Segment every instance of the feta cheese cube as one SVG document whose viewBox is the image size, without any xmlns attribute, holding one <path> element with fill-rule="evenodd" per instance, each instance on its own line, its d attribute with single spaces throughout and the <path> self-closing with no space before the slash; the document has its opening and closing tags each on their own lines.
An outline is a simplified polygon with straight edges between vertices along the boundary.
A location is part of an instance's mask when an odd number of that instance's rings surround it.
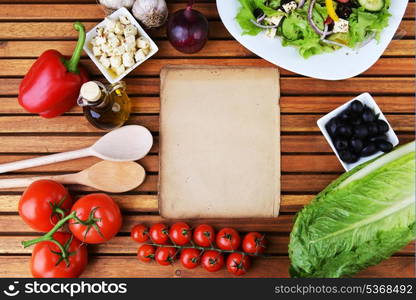
<svg viewBox="0 0 416 300">
<path fill-rule="evenodd" d="M 123 64 L 127 69 L 135 64 L 135 61 L 133 57 L 133 53 L 131 52 L 127 52 L 122 55 L 122 60 Z"/>
<path fill-rule="evenodd" d="M 144 60 L 146 58 L 146 54 L 144 53 L 143 49 L 139 49 L 137 52 L 136 50 L 135 57 L 136 62 Z"/>
<path fill-rule="evenodd" d="M 121 60 L 121 56 L 116 56 L 114 55 L 110 57 L 110 62 L 111 66 L 113 69 L 118 67 L 120 66 L 122 61 Z"/>
<path fill-rule="evenodd" d="M 109 37 L 108 42 L 111 47 L 114 48 L 118 46 L 119 46 L 120 42 L 116 35 L 112 36 L 114 37 Z"/>
<path fill-rule="evenodd" d="M 106 38 L 103 36 L 96 36 L 93 40 L 93 44 L 98 46 L 102 45 L 106 43 Z"/>
<path fill-rule="evenodd" d="M 102 54 L 101 47 L 97 46 L 93 46 L 92 48 L 94 56 L 100 56 Z"/>
<path fill-rule="evenodd" d="M 146 57 L 150 52 L 151 48 L 150 50 L 150 46 L 146 48 L 143 48 L 141 49 L 143 52 Z"/>
<path fill-rule="evenodd" d="M 335 33 L 345 33 L 349 31 L 349 22 L 346 20 L 340 18 L 338 21 L 334 22 L 334 26 L 333 31 Z"/>
<path fill-rule="evenodd" d="M 106 68 L 109 68 L 110 66 L 110 60 L 104 55 L 102 55 L 99 60 L 102 65 Z"/>
<path fill-rule="evenodd" d="M 283 18 L 283 16 L 271 16 L 273 17 L 268 17 L 264 19 L 266 21 L 270 23 L 271 24 L 275 25 L 279 25 L 281 21 Z"/>
<path fill-rule="evenodd" d="M 125 51 L 124 47 L 121 45 L 117 47 L 114 47 L 112 51 L 112 55 L 121 56 Z"/>
<path fill-rule="evenodd" d="M 288 3 L 282 5 L 283 8 L 286 13 L 289 13 L 297 8 L 297 3 L 294 1 L 292 1 Z"/>
<path fill-rule="evenodd" d="M 148 48 L 150 45 L 148 40 L 143 37 L 139 37 L 136 41 L 136 44 L 137 48 Z"/>
<path fill-rule="evenodd" d="M 266 36 L 270 38 L 274 38 L 276 35 L 277 29 L 275 28 L 270 28 L 266 30 Z"/>
<path fill-rule="evenodd" d="M 125 70 L 125 66 L 121 64 L 122 65 L 120 65 L 117 67 L 112 67 L 112 69 L 118 76 L 122 74 L 122 72 L 123 74 Z"/>
<path fill-rule="evenodd" d="M 116 21 L 116 22 L 113 32 L 116 34 L 122 34 L 124 30 L 124 26 L 120 21 Z"/>
<path fill-rule="evenodd" d="M 122 14 L 119 18 L 120 22 L 125 25 L 129 25 L 130 23 L 130 21 L 128 17 L 123 15 Z"/>
<path fill-rule="evenodd" d="M 106 21 L 104 29 L 108 32 L 113 32 L 115 28 L 116 24 L 116 21 L 112 19 L 108 18 L 105 18 Z"/>
<path fill-rule="evenodd" d="M 111 55 L 112 54 L 112 50 L 113 48 L 107 43 L 102 45 L 101 46 L 101 51 L 108 55 Z"/>
<path fill-rule="evenodd" d="M 134 25 L 130 24 L 131 25 L 126 25 L 124 29 L 124 34 L 126 38 L 129 36 L 133 36 L 133 37 L 137 35 L 138 30 L 137 29 Z"/>
</svg>

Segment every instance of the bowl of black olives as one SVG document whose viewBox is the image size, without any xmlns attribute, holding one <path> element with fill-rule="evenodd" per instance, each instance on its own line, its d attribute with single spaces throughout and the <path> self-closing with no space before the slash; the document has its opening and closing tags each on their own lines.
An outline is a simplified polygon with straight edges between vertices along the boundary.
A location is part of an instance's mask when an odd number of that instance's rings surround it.
<svg viewBox="0 0 416 300">
<path fill-rule="evenodd" d="M 370 94 L 364 93 L 327 114 L 317 121 L 319 127 L 328 142 L 343 166 L 347 171 L 358 165 L 374 158 L 384 153 L 390 152 L 399 142 L 397 136 L 394 132 L 378 106 Z"/>
</svg>

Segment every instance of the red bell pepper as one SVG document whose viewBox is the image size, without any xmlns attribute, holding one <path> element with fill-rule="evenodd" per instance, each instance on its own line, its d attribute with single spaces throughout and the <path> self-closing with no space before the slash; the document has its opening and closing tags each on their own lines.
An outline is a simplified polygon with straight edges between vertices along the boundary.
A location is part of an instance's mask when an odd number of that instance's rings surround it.
<svg viewBox="0 0 416 300">
<path fill-rule="evenodd" d="M 20 84 L 18 100 L 21 106 L 31 113 L 37 113 L 43 117 L 48 118 L 52 118 L 62 114 L 67 111 L 76 104 L 82 84 L 88 81 L 88 74 L 84 69 L 78 66 L 83 46 L 86 38 L 85 29 L 82 23 L 76 22 L 73 27 L 80 33 L 76 47 L 70 60 L 68 60 L 59 52 L 55 50 L 48 50 L 43 53 L 32 66 Z"/>
</svg>

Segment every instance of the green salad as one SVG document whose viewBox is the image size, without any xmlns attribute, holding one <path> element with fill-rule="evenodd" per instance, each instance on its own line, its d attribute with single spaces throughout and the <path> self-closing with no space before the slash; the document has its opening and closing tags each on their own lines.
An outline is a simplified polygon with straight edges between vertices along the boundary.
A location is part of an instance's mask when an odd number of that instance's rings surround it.
<svg viewBox="0 0 416 300">
<path fill-rule="evenodd" d="M 256 35 L 263 32 L 270 38 L 280 37 L 283 46 L 293 46 L 297 48 L 301 56 L 305 58 L 322 53 L 335 51 L 342 47 L 359 48 L 363 46 L 373 39 L 379 40 L 381 31 L 387 26 L 390 15 L 388 9 L 392 0 L 261 0 L 239 0 L 241 7 L 236 17 L 237 21 L 243 30 L 243 34 L 250 35 Z"/>
</svg>

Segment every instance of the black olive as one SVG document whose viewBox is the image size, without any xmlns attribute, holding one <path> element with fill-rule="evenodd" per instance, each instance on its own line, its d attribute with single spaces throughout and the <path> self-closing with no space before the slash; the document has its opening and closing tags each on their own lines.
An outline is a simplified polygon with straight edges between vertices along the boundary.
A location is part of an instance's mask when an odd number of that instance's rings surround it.
<svg viewBox="0 0 416 300">
<path fill-rule="evenodd" d="M 372 155 L 378 151 L 378 148 L 374 143 L 370 143 L 364 147 L 361 152 L 361 156 L 368 156 Z"/>
<path fill-rule="evenodd" d="M 371 142 L 375 142 L 379 140 L 386 141 L 387 141 L 387 139 L 386 135 L 380 135 L 372 137 L 368 140 Z"/>
<path fill-rule="evenodd" d="M 339 150 L 339 155 L 342 161 L 346 162 L 347 163 L 353 163 L 357 161 L 358 161 L 358 156 L 351 152 L 347 150 L 341 150 L 340 152 Z"/>
<path fill-rule="evenodd" d="M 262 9 L 258 8 L 256 8 L 253 12 L 254 17 L 257 19 L 258 19 L 264 15 L 264 13 Z"/>
<path fill-rule="evenodd" d="M 358 100 L 353 100 L 355 101 L 351 102 L 350 106 L 350 110 L 353 112 L 357 113 L 361 113 L 364 107 L 364 105 Z"/>
<path fill-rule="evenodd" d="M 350 118 L 350 114 L 348 110 L 344 110 L 346 111 L 341 112 L 338 117 L 340 120 L 344 121 L 348 121 Z"/>
<path fill-rule="evenodd" d="M 367 107 L 364 107 L 362 114 L 362 118 L 364 122 L 374 122 L 376 118 L 375 114 L 374 114 L 373 110 Z"/>
<path fill-rule="evenodd" d="M 342 138 L 336 138 L 334 141 L 334 145 L 337 150 L 343 150 L 347 148 L 348 146 L 348 140 L 344 138 L 340 137 Z"/>
<path fill-rule="evenodd" d="M 375 142 L 379 150 L 386 153 L 386 152 L 390 152 L 392 150 L 393 146 L 390 142 L 383 140 L 377 140 Z"/>
<path fill-rule="evenodd" d="M 362 139 L 368 136 L 369 132 L 367 126 L 363 124 L 362 124 L 354 127 L 354 135 L 359 138 Z"/>
<path fill-rule="evenodd" d="M 379 133 L 384 133 L 388 131 L 389 129 L 389 125 L 383 120 L 378 120 L 377 119 L 376 124 L 378 128 Z"/>
<path fill-rule="evenodd" d="M 352 9 L 350 5 L 341 3 L 337 3 L 336 13 L 339 17 L 344 19 L 348 19 L 352 12 Z"/>
<path fill-rule="evenodd" d="M 336 136 L 343 136 L 348 137 L 352 135 L 353 130 L 351 125 L 345 124 L 347 125 L 342 125 L 338 127 L 337 126 L 336 133 L 335 131 Z"/>
<path fill-rule="evenodd" d="M 368 134 L 370 137 L 373 136 L 379 135 L 378 134 L 379 132 L 377 124 L 373 122 L 374 123 L 369 123 L 367 124 Z"/>
<path fill-rule="evenodd" d="M 362 122 L 361 118 L 357 117 L 353 117 L 352 119 L 351 117 L 350 123 L 351 125 L 356 126 L 361 124 Z"/>
<path fill-rule="evenodd" d="M 354 152 L 356 153 L 360 153 L 364 146 L 364 143 L 361 139 L 354 137 L 350 140 L 350 149 Z"/>
<path fill-rule="evenodd" d="M 334 136 L 338 125 L 337 124 L 337 119 L 335 118 L 333 118 L 329 121 L 328 121 L 326 125 L 325 126 L 325 127 L 327 131 L 330 136 Z"/>
</svg>

